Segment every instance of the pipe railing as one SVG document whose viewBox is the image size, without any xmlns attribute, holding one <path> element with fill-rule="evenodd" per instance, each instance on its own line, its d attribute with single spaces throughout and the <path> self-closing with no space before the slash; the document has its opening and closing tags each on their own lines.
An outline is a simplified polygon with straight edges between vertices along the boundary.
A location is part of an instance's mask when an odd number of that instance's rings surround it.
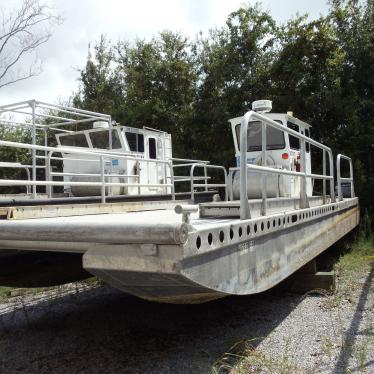
<svg viewBox="0 0 374 374">
<path fill-rule="evenodd" d="M 212 188 L 216 188 L 225 187 L 225 202 L 228 198 L 227 187 L 227 175 L 225 167 L 218 165 L 196 163 L 192 165 L 190 172 L 190 180 L 191 196 L 191 200 L 194 201 L 195 195 L 195 188 L 204 188 L 205 191 L 208 191 L 209 187 Z M 224 179 L 225 183 L 224 184 L 220 183 L 207 183 L 209 178 L 206 174 L 208 169 L 222 170 L 224 175 Z M 200 179 L 195 179 L 194 172 L 198 168 L 204 168 L 204 177 L 196 177 Z M 204 183 L 194 183 L 195 180 L 204 180 Z"/>
<path fill-rule="evenodd" d="M 140 159 L 128 154 L 121 154 L 115 151 L 104 151 L 75 149 L 72 147 L 54 147 L 6 141 L 0 140 L 0 146 L 16 148 L 28 149 L 35 153 L 35 158 L 46 160 L 45 165 L 28 165 L 26 169 L 30 175 L 28 168 L 36 170 L 38 168 L 45 168 L 46 172 L 45 181 L 36 180 L 36 174 L 29 177 L 27 181 L 23 180 L 10 180 L 0 179 L 0 186 L 18 186 L 25 185 L 28 189 L 32 186 L 34 199 L 36 196 L 36 187 L 40 186 L 44 186 L 49 198 L 53 198 L 53 186 L 82 186 L 101 187 L 101 193 L 102 201 L 105 202 L 107 194 L 107 187 L 137 187 L 140 193 L 141 188 L 165 188 L 165 193 L 171 188 L 172 198 L 175 199 L 175 183 L 180 182 L 188 182 L 190 186 L 192 199 L 194 199 L 194 192 L 195 188 L 204 188 L 207 192 L 210 187 L 224 187 L 227 200 L 227 175 L 224 166 L 210 165 L 208 161 L 185 159 L 170 159 L 178 164 L 174 164 L 170 161 L 141 158 Z M 161 164 L 169 168 L 170 172 L 164 180 L 164 183 L 140 183 L 140 177 L 137 173 L 133 175 L 108 172 L 105 167 L 107 162 L 114 159 L 131 160 L 138 162 Z M 60 161 L 69 160 L 84 161 L 100 163 L 100 172 L 87 173 L 52 171 L 51 160 L 56 160 Z M 214 184 L 207 182 L 212 178 L 206 174 L 208 169 L 220 169 L 224 171 L 225 183 Z M 93 177 L 98 179 L 98 181 L 55 181 L 54 177 L 73 177 Z M 190 175 L 182 176 L 174 176 L 174 168 L 185 167 L 190 168 Z M 204 172 L 204 176 L 195 176 L 194 172 L 196 168 L 203 168 Z M 127 182 L 121 182 L 107 181 L 114 178 L 123 178 Z M 65 157 L 64 154 L 68 154 L 82 156 L 89 156 L 92 158 L 84 157 Z M 48 156 L 36 155 L 36 151 L 44 151 Z M 136 183 L 129 183 L 130 178 L 135 178 Z M 54 156 L 55 152 L 61 154 L 61 157 Z M 203 181 L 203 183 L 195 183 L 199 181 Z"/>
<path fill-rule="evenodd" d="M 253 169 L 259 172 L 268 173 L 273 173 L 293 175 L 302 177 L 302 182 L 300 194 L 300 206 L 304 208 L 308 206 L 308 200 L 306 190 L 306 184 L 307 178 L 311 177 L 317 179 L 330 180 L 330 187 L 331 201 L 335 203 L 333 164 L 333 156 L 330 148 L 271 119 L 262 114 L 252 111 L 248 111 L 242 118 L 241 122 L 240 137 L 240 219 L 247 219 L 251 218 L 250 208 L 247 193 L 247 186 L 248 182 L 247 173 L 247 169 Z M 289 134 L 301 140 L 301 172 L 295 172 L 271 168 L 264 166 L 259 166 L 247 164 L 248 123 L 253 120 L 259 120 L 263 126 L 262 133 L 262 155 L 263 163 L 266 163 L 267 148 L 266 139 L 266 126 L 268 125 L 281 131 Z M 308 174 L 306 171 L 306 142 L 314 146 L 323 150 L 324 154 L 327 153 L 329 157 L 329 176 L 314 174 Z M 263 200 L 262 214 L 266 213 L 266 189 L 264 194 L 263 190 L 262 202 Z M 266 186 L 266 179 L 263 179 L 262 186 Z M 326 200 L 325 195 L 323 200 Z M 324 175 L 326 170 L 324 169 Z"/>
<path fill-rule="evenodd" d="M 226 170 L 223 166 L 217 165 L 210 165 L 208 161 L 204 161 L 184 159 L 176 159 L 180 162 L 184 163 L 180 164 L 173 165 L 173 168 L 184 167 L 189 167 L 189 175 L 174 175 L 174 184 L 183 182 L 189 184 L 191 196 L 191 200 L 194 201 L 195 195 L 195 188 L 202 188 L 207 191 L 211 188 L 225 187 L 226 201 L 227 199 L 227 175 Z M 207 182 L 213 178 L 208 175 L 208 169 L 220 169 L 224 171 L 225 184 L 217 184 L 209 183 Z M 203 168 L 204 176 L 198 176 L 194 175 L 195 169 L 198 168 Z M 203 183 L 195 183 L 195 181 L 203 181 Z"/>
<path fill-rule="evenodd" d="M 353 179 L 353 166 L 352 159 L 349 157 L 342 154 L 338 154 L 336 163 L 337 169 L 337 179 L 338 197 L 339 201 L 343 201 L 342 187 L 341 189 L 342 183 L 343 182 L 350 182 L 351 198 L 355 197 Z M 341 177 L 341 159 L 347 160 L 349 162 L 349 166 L 350 174 L 349 178 Z"/>
<path fill-rule="evenodd" d="M 60 147 L 49 152 L 47 158 L 47 179 L 51 180 L 56 173 L 51 171 L 51 163 L 52 155 L 57 152 L 61 153 L 65 153 L 98 155 L 100 160 L 100 177 L 102 185 L 102 201 L 105 202 L 106 191 L 105 186 L 115 186 L 112 182 L 106 182 L 107 178 L 117 177 L 126 179 L 133 178 L 138 179 L 137 183 L 122 182 L 116 186 L 128 187 L 138 187 L 139 194 L 142 188 L 165 188 L 165 193 L 171 188 L 172 199 L 175 200 L 174 182 L 173 184 L 174 176 L 171 163 L 169 161 L 143 158 L 138 158 L 127 154 L 123 155 L 117 153 L 113 154 L 108 152 L 86 151 L 77 151 L 70 148 L 66 151 L 60 149 L 64 149 Z M 112 159 L 121 159 L 126 161 L 130 160 L 138 162 L 153 163 L 164 165 L 170 169 L 171 183 L 167 183 L 166 177 L 163 183 L 140 183 L 140 177 L 138 174 L 130 175 L 115 174 L 111 172 L 106 174 L 105 163 L 108 159 L 112 166 Z M 76 176 L 86 177 L 88 173 L 75 173 Z M 47 188 L 48 196 L 52 198 L 52 193 L 51 188 Z M 72 185 L 72 182 L 65 182 L 69 185 Z M 92 176 L 96 176 L 96 173 L 93 173 Z M 70 159 L 68 158 L 61 157 L 64 159 Z M 99 160 L 92 160 L 97 162 Z"/>
<path fill-rule="evenodd" d="M 133 156 L 123 155 L 116 153 L 76 149 L 65 147 L 53 147 L 6 141 L 0 140 L 0 146 L 16 148 L 29 149 L 35 152 L 38 150 L 48 152 L 45 166 L 42 167 L 46 169 L 46 181 L 36 181 L 36 173 L 32 175 L 32 180 L 12 180 L 0 179 L 0 186 L 19 186 L 21 185 L 33 187 L 33 198 L 36 198 L 36 186 L 45 186 L 48 192 L 48 197 L 52 196 L 50 189 L 51 186 L 64 186 L 68 185 L 75 186 L 102 186 L 102 201 L 105 202 L 106 196 L 106 187 L 112 187 L 116 186 L 144 188 L 148 187 L 155 188 L 160 188 L 171 189 L 172 198 L 175 199 L 174 184 L 174 175 L 172 165 L 169 161 L 143 158 L 139 159 Z M 105 166 L 105 162 L 113 159 L 133 160 L 148 163 L 154 163 L 163 165 L 170 170 L 171 181 L 169 184 L 164 178 L 164 183 L 151 183 L 106 182 L 106 179 L 116 177 L 110 173 L 106 173 Z M 100 182 L 91 181 L 87 182 L 53 181 L 52 179 L 55 172 L 52 172 L 51 161 L 53 153 L 59 153 L 95 156 L 97 157 L 96 162 L 100 160 Z M 86 173 L 76 173 L 77 176 L 87 176 Z M 34 170 L 39 166 L 34 164 L 31 168 Z M 122 178 L 128 179 L 126 175 L 121 175 Z M 138 178 L 138 175 L 134 174 L 132 178 Z M 65 160 L 65 156 L 58 159 Z M 91 174 L 97 176 L 98 172 Z"/>
</svg>

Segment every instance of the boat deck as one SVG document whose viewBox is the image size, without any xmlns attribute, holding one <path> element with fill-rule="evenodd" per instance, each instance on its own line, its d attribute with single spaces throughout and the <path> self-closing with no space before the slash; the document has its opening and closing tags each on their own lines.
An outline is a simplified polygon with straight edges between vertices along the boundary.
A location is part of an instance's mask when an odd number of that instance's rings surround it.
<svg viewBox="0 0 374 374">
<path fill-rule="evenodd" d="M 253 213 L 252 219 L 242 220 L 238 217 L 239 202 L 200 203 L 198 212 L 190 214 L 189 224 L 184 223 L 181 215 L 176 213 L 174 209 L 176 205 L 189 203 L 186 201 L 159 201 L 74 205 L 65 205 L 17 207 L 12 216 L 0 221 L 0 248 L 35 249 L 58 251 L 70 251 L 84 253 L 89 247 L 88 243 L 105 243 L 128 244 L 136 243 L 151 244 L 176 244 L 184 246 L 190 253 L 218 248 L 229 243 L 239 242 L 248 237 L 256 237 L 319 219 L 358 204 L 358 198 L 349 198 L 339 202 L 321 205 L 321 197 L 310 198 L 310 208 L 298 209 L 298 199 L 268 199 L 268 216 L 260 216 L 261 200 L 249 200 Z"/>
</svg>

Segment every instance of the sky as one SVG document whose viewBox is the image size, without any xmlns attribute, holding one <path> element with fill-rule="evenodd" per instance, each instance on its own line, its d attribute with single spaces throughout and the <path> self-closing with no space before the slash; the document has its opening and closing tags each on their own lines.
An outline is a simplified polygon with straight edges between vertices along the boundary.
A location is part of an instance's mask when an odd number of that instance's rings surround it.
<svg viewBox="0 0 374 374">
<path fill-rule="evenodd" d="M 201 30 L 205 35 L 210 29 L 224 25 L 227 16 L 244 4 L 243 0 L 88 0 L 44 0 L 58 14 L 64 19 L 63 23 L 54 27 L 52 36 L 49 41 L 38 49 L 38 57 L 43 63 L 42 74 L 0 89 L 0 105 L 32 99 L 54 103 L 64 101 L 77 91 L 79 86 L 78 78 L 80 69 L 84 67 L 87 58 L 89 42 L 94 45 L 102 33 L 114 42 L 118 40 L 150 39 L 159 32 L 166 29 L 179 32 L 193 39 Z M 269 11 L 278 22 L 283 22 L 295 15 L 307 13 L 312 20 L 327 12 L 326 0 L 262 0 L 262 8 Z M 22 0 L 0 0 L 0 12 L 6 13 L 11 8 L 15 9 L 20 5 Z M 29 61 L 33 61 L 36 57 L 28 57 L 22 62 L 25 66 Z M 249 3 L 254 4 L 254 0 Z"/>
</svg>

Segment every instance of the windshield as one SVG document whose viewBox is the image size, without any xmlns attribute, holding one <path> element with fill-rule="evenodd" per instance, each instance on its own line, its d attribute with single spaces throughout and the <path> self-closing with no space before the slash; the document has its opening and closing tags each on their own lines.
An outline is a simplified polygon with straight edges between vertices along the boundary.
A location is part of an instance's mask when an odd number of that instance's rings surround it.
<svg viewBox="0 0 374 374">
<path fill-rule="evenodd" d="M 88 147 L 88 143 L 86 137 L 84 133 L 78 133 L 80 134 L 68 135 L 64 135 L 59 137 L 60 142 L 62 146 L 82 147 Z"/>
<path fill-rule="evenodd" d="M 263 150 L 262 149 L 261 122 L 257 121 L 248 123 L 248 135 L 247 152 L 259 151 Z M 280 130 L 274 128 L 268 125 L 266 129 L 267 145 L 267 150 L 275 150 L 284 149 L 285 147 L 284 133 Z M 237 139 L 238 147 L 240 151 L 240 123 L 235 128 Z M 280 123 L 280 121 L 276 121 Z"/>
<path fill-rule="evenodd" d="M 93 148 L 104 149 L 109 149 L 109 131 L 107 130 L 99 130 L 101 131 L 97 131 L 91 132 L 89 134 Z M 112 149 L 119 149 L 122 147 L 121 144 L 118 134 L 117 130 L 112 130 Z"/>
</svg>

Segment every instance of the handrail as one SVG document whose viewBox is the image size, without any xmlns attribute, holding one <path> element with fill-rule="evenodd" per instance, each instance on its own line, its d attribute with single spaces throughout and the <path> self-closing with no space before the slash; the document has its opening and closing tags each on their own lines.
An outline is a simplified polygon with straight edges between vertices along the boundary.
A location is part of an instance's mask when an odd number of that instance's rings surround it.
<svg viewBox="0 0 374 374">
<path fill-rule="evenodd" d="M 256 119 L 260 121 L 262 126 L 269 125 L 281 131 L 285 132 L 298 138 L 301 140 L 303 168 L 299 175 L 303 176 L 303 180 L 301 192 L 301 206 L 307 206 L 306 183 L 307 174 L 305 164 L 305 142 L 306 142 L 319 148 L 328 153 L 329 157 L 329 162 L 330 168 L 329 172 L 330 176 L 330 187 L 331 201 L 335 202 L 333 171 L 333 159 L 332 152 L 330 148 L 304 135 L 278 123 L 271 119 L 259 113 L 252 111 L 248 111 L 242 118 L 241 122 L 240 137 L 240 219 L 247 219 L 251 218 L 250 208 L 247 193 L 247 169 L 251 168 L 247 163 L 247 157 L 248 125 L 251 120 Z M 262 151 L 266 161 L 266 154 L 267 150 L 266 145 Z M 265 171 L 264 167 L 260 167 L 259 171 Z M 266 203 L 266 198 L 263 197 L 263 203 Z M 266 205 L 263 210 L 266 211 Z M 272 170 L 275 172 L 276 168 Z"/>
<path fill-rule="evenodd" d="M 327 180 L 327 179 L 332 180 L 333 176 L 328 175 L 324 175 L 309 173 L 300 172 L 292 171 L 284 169 L 279 169 L 268 167 L 260 166 L 252 164 L 248 164 L 246 169 L 251 169 L 261 173 L 272 174 L 272 173 L 285 175 L 296 176 L 305 176 L 308 178 Z M 234 167 L 229 169 L 231 170 L 229 171 L 235 171 L 240 170 L 240 167 Z"/>
<path fill-rule="evenodd" d="M 341 187 L 341 183 L 344 182 L 350 182 L 351 192 L 351 198 L 355 197 L 353 179 L 353 166 L 352 159 L 349 157 L 342 154 L 338 154 L 336 163 L 337 169 L 337 177 L 338 197 L 339 201 L 343 201 L 343 196 Z M 350 176 L 349 178 L 345 178 L 341 177 L 341 159 L 347 160 L 349 163 L 350 172 Z"/>
<path fill-rule="evenodd" d="M 79 186 L 102 186 L 102 201 L 105 202 L 105 188 L 115 186 L 136 187 L 140 188 L 149 187 L 158 187 L 171 188 L 171 192 L 173 200 L 175 199 L 174 182 L 174 175 L 171 162 L 164 160 L 141 158 L 141 159 L 128 155 L 122 155 L 115 152 L 105 152 L 77 149 L 66 147 L 54 147 L 14 142 L 0 140 L 0 146 L 4 146 L 16 148 L 30 149 L 35 152 L 38 150 L 48 152 L 47 156 L 46 171 L 46 181 L 36 181 L 36 175 L 33 175 L 32 181 L 16 180 L 10 180 L 0 179 L 0 186 L 14 186 L 18 185 L 33 186 L 33 197 L 36 198 L 36 186 L 45 186 L 48 192 L 48 196 L 51 197 L 50 186 L 72 185 Z M 110 174 L 105 174 L 105 159 L 109 160 L 114 159 L 118 159 L 131 160 L 149 163 L 163 164 L 170 169 L 171 182 L 166 184 L 166 178 L 164 183 L 153 184 L 137 183 L 122 183 L 106 182 L 105 179 L 113 176 Z M 60 153 L 68 153 L 72 154 L 96 156 L 100 159 L 101 167 L 101 182 L 70 182 L 61 181 L 61 182 L 52 181 L 53 174 L 51 170 L 51 164 L 52 154 L 57 152 Z M 33 165 L 33 169 L 37 169 L 37 165 Z M 66 158 L 62 157 L 60 158 L 63 160 Z M 79 176 L 79 172 L 75 175 Z M 135 179 L 138 176 L 134 175 Z"/>
<path fill-rule="evenodd" d="M 136 187 L 140 188 L 149 187 L 165 187 L 165 192 L 170 187 L 171 189 L 172 199 L 175 200 L 174 178 L 174 174 L 172 168 L 172 164 L 169 162 L 164 160 L 150 159 L 143 158 L 139 159 L 133 156 L 127 155 L 111 154 L 106 152 L 100 155 L 101 172 L 100 174 L 103 186 L 102 189 L 102 202 L 105 202 L 105 186 L 114 186 L 114 184 L 109 183 L 104 180 L 108 177 L 109 178 L 114 176 L 111 174 L 105 174 L 105 158 L 110 160 L 114 158 L 117 158 L 125 160 L 131 160 L 144 162 L 149 163 L 153 162 L 164 165 L 169 167 L 171 179 L 171 183 L 167 183 L 165 178 L 165 183 L 161 184 L 151 184 L 139 183 L 134 184 L 126 183 L 122 183 L 119 185 L 126 187 Z M 61 147 L 56 150 L 50 151 L 47 156 L 47 179 L 50 180 L 54 173 L 51 172 L 51 161 L 53 153 L 60 152 Z M 49 197 L 52 197 L 52 192 L 50 186 L 47 191 Z M 75 153 L 80 154 L 80 152 L 73 150 L 75 151 L 69 153 Z M 134 175 L 133 177 L 139 179 L 139 175 Z M 73 185 L 71 181 L 64 184 Z M 91 154 L 99 153 L 97 152 L 88 152 Z M 83 173 L 80 173 L 76 176 L 82 176 Z"/>
<path fill-rule="evenodd" d="M 196 163 L 192 165 L 190 172 L 190 176 L 191 196 L 191 200 L 194 201 L 195 193 L 194 189 L 195 187 L 200 188 L 204 188 L 206 192 L 207 191 L 209 186 L 210 187 L 225 187 L 225 200 L 226 202 L 228 198 L 227 187 L 227 175 L 225 167 L 224 167 L 220 165 L 214 165 L 198 163 Z M 218 169 L 223 170 L 225 183 L 223 184 L 208 184 L 207 181 L 208 177 L 206 175 L 207 169 Z M 205 176 L 201 179 L 205 180 L 205 183 L 201 183 L 195 184 L 194 181 L 195 180 L 194 173 L 195 169 L 197 168 L 200 167 L 204 169 Z"/>
</svg>

